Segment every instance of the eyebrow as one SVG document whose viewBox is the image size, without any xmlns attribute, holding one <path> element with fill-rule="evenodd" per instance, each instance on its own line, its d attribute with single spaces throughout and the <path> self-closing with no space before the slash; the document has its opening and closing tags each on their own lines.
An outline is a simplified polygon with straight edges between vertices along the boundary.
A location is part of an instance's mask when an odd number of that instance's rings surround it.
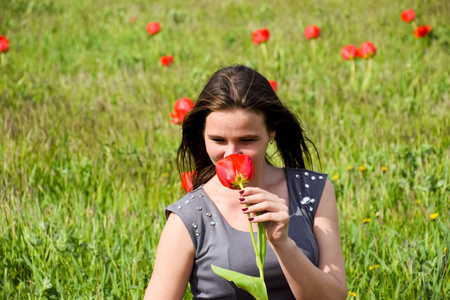
<svg viewBox="0 0 450 300">
<path fill-rule="evenodd" d="M 246 135 L 238 137 L 240 139 L 259 139 L 259 136 L 257 135 Z M 208 135 L 207 134 L 208 138 L 213 139 L 221 139 L 225 138 L 223 136 L 213 135 Z"/>
</svg>

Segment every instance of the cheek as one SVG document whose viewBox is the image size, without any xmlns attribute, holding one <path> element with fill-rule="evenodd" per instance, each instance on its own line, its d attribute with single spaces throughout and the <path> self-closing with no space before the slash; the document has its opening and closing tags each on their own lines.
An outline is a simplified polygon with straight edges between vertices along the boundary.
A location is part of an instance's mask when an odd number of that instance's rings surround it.
<svg viewBox="0 0 450 300">
<path fill-rule="evenodd" d="M 206 142 L 205 145 L 206 151 L 211 160 L 215 165 L 217 161 L 222 158 L 223 154 L 223 151 L 216 145 Z"/>
</svg>

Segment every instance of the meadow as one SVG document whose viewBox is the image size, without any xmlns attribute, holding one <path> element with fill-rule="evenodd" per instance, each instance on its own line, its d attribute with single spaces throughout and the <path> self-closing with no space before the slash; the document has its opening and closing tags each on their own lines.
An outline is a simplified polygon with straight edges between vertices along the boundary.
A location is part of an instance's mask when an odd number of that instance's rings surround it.
<svg viewBox="0 0 450 300">
<path fill-rule="evenodd" d="M 450 246 L 450 100 L 449 96 L 450 28 L 448 21 L 450 2 L 442 0 L 358 1 L 353 0 L 275 1 L 126 1 L 0 0 L 0 34 L 9 38 L 9 52 L 1 54 L 0 79 L 0 299 L 141 299 L 151 276 L 158 239 L 165 222 L 164 208 L 184 195 L 175 163 L 181 128 L 169 122 L 175 100 L 184 97 L 195 99 L 212 73 L 221 67 L 237 63 L 254 67 L 269 79 L 278 81 L 278 96 L 297 111 L 320 155 L 314 158 L 312 169 L 328 173 L 336 189 L 348 286 L 348 299 L 450 299 Z M 357 59 L 355 85 L 350 83 L 350 62 L 341 59 L 340 50 L 347 44 L 359 45 L 365 41 L 372 41 L 378 49 L 372 60 L 372 77 L 364 84 L 369 60 Z M 413 8 L 417 14 L 416 23 L 432 25 L 432 32 L 421 40 L 413 36 L 413 27 L 399 18 L 405 8 Z M 267 58 L 260 47 L 252 43 L 252 31 L 265 27 L 272 33 L 266 44 Z M 315 52 L 302 32 L 310 23 L 321 27 L 321 36 L 315 40 Z M 146 30 L 146 23 L 157 20 L 161 25 L 161 32 L 151 37 Z M 161 55 L 173 55 L 174 64 L 164 68 L 158 61 Z"/>
</svg>

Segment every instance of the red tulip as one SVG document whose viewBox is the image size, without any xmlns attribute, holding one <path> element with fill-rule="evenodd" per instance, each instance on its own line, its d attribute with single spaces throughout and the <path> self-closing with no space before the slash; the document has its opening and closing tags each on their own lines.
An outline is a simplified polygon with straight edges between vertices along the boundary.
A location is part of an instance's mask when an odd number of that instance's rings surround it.
<svg viewBox="0 0 450 300">
<path fill-rule="evenodd" d="M 169 66 L 173 64 L 173 56 L 161 56 L 163 57 L 159 57 L 161 58 L 159 59 L 162 66 Z"/>
<path fill-rule="evenodd" d="M 341 49 L 341 55 L 344 60 L 354 59 L 358 57 L 359 53 L 358 54 L 358 49 L 352 44 L 348 44 Z"/>
<path fill-rule="evenodd" d="M 0 52 L 8 52 L 9 46 L 9 42 L 7 38 L 5 36 L 1 35 L 0 36 Z"/>
<path fill-rule="evenodd" d="M 158 33 L 161 30 L 160 25 L 158 22 L 149 22 L 146 28 L 148 33 L 153 36 L 154 35 Z"/>
<path fill-rule="evenodd" d="M 216 172 L 221 183 L 226 187 L 233 189 L 240 189 L 244 188 L 246 184 L 252 180 L 254 176 L 254 166 L 250 157 L 244 154 L 232 154 L 219 160 L 216 165 Z"/>
<path fill-rule="evenodd" d="M 409 23 L 413 21 L 416 17 L 414 10 L 410 9 L 405 9 L 401 14 L 401 19 L 405 22 Z"/>
<path fill-rule="evenodd" d="M 277 91 L 277 82 L 274 80 L 268 80 L 270 84 L 275 92 Z"/>
<path fill-rule="evenodd" d="M 194 102 L 191 99 L 187 98 L 181 98 L 176 101 L 174 105 L 174 112 L 171 112 L 170 114 L 172 118 L 171 123 L 178 125 L 182 124 L 183 121 L 189 111 L 191 111 L 194 106 Z"/>
<path fill-rule="evenodd" d="M 267 42 L 268 41 L 270 37 L 270 33 L 268 29 L 258 29 L 254 31 L 252 37 L 252 41 L 254 44 L 258 44 Z"/>
<path fill-rule="evenodd" d="M 432 29 L 433 28 L 429 25 L 420 25 L 422 26 L 418 26 L 414 31 L 414 36 L 417 38 L 421 38 L 427 35 Z"/>
<path fill-rule="evenodd" d="M 368 41 L 367 42 L 363 42 L 360 46 L 359 51 L 358 49 L 359 55 L 360 57 L 365 59 L 374 57 L 376 54 L 377 49 L 372 42 Z"/>
<path fill-rule="evenodd" d="M 186 193 L 187 193 L 193 190 L 193 184 L 192 182 L 195 175 L 195 171 L 191 171 L 187 172 L 183 172 L 181 175 L 181 182 L 182 186 Z"/>
<path fill-rule="evenodd" d="M 135 23 L 136 19 L 136 16 L 132 15 L 130 18 L 130 22 L 133 23 Z"/>
<path fill-rule="evenodd" d="M 319 27 L 318 27 L 315 25 L 311 25 L 307 27 L 306 26 L 304 33 L 306 39 L 315 39 L 319 37 L 321 32 Z"/>
</svg>

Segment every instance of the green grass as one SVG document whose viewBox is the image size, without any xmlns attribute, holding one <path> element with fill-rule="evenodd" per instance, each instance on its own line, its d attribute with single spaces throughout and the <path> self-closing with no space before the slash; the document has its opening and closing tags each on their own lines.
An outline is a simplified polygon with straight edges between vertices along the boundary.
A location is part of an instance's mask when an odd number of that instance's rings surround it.
<svg viewBox="0 0 450 300">
<path fill-rule="evenodd" d="M 360 299 L 443 299 L 450 294 L 449 263 L 450 229 L 450 150 L 449 98 L 450 28 L 447 21 L 450 4 L 446 1 L 302 1 L 247 2 L 243 1 L 124 1 L 0 0 L 0 34 L 10 39 L 10 48 L 0 68 L 0 299 L 141 299 L 149 280 L 159 236 L 165 222 L 163 214 L 164 207 L 184 195 L 174 163 L 181 129 L 169 122 L 169 114 L 176 99 L 184 97 L 196 98 L 211 73 L 221 66 L 242 63 L 256 68 L 269 79 L 278 80 L 278 95 L 297 111 L 320 152 L 322 169 L 316 161 L 314 169 L 328 173 L 333 180 L 337 195 L 349 290 Z M 367 61 L 356 61 L 357 89 L 350 86 L 350 66 L 340 58 L 340 49 L 349 42 L 358 46 L 369 39 L 377 46 L 370 85 L 362 88 Z M 432 35 L 422 40 L 413 37 L 411 25 L 401 22 L 400 11 L 410 7 L 416 10 L 419 24 L 433 25 Z M 251 43 L 251 31 L 264 27 L 270 28 L 271 38 L 267 44 L 268 60 L 264 59 L 261 49 Z M 314 23 L 323 30 L 314 56 L 303 34 L 303 28 Z M 163 30 L 153 38 L 146 33 L 145 26 L 149 21 L 160 21 Z M 162 55 L 175 55 L 175 64 L 168 68 L 161 67 L 157 59 Z M 135 24 L 129 21 L 132 15 L 137 17 Z M 429 217 L 433 213 L 440 214 L 433 220 Z"/>
</svg>

